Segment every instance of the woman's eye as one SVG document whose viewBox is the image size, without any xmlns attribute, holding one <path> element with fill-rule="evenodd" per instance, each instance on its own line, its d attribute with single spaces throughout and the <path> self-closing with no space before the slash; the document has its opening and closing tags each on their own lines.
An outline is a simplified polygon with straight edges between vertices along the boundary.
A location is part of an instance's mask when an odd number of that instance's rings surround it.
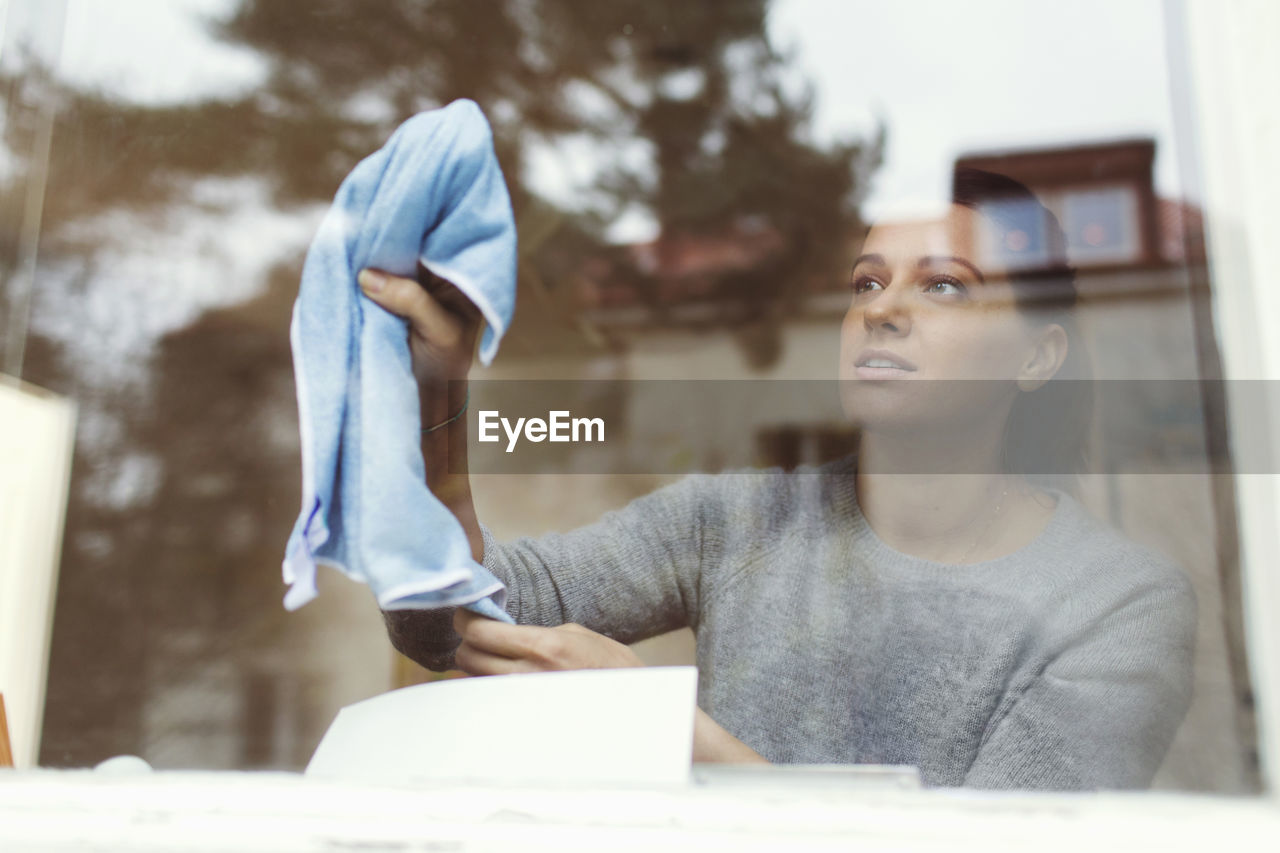
<svg viewBox="0 0 1280 853">
<path fill-rule="evenodd" d="M 948 277 L 946 278 L 937 278 L 930 280 L 926 286 L 925 292 L 935 294 L 953 296 L 963 295 L 967 293 L 967 289 L 964 284 L 954 279 Z"/>
<path fill-rule="evenodd" d="M 883 289 L 882 285 L 873 279 L 865 276 L 861 276 L 854 279 L 850 286 L 855 294 L 859 294 L 875 290 L 879 290 Z"/>
</svg>

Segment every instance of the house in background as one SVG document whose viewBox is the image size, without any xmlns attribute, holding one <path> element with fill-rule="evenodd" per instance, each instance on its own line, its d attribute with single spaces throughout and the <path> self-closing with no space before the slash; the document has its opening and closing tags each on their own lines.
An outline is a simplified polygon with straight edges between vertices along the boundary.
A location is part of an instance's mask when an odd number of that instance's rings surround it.
<svg viewBox="0 0 1280 853">
<path fill-rule="evenodd" d="M 484 375 L 496 377 L 632 380 L 638 395 L 649 383 L 676 380 L 829 380 L 835 377 L 839 327 L 848 306 L 847 268 L 783 287 L 787 273 L 776 262 L 785 250 L 780 236 L 759 223 L 743 220 L 710 235 L 664 234 L 652 242 L 621 247 L 582 262 L 575 279 L 574 321 L 603 343 L 597 355 L 563 360 L 527 358 Z M 1151 177 L 1156 147 L 1149 139 L 963 156 L 955 164 L 1005 173 L 1029 185 L 1057 215 L 1066 233 L 1066 245 L 1056 246 L 1031 217 L 1025 232 L 1012 231 L 1002 246 L 988 239 L 982 250 L 1000 264 L 1027 271 L 1065 261 L 1078 270 L 1079 316 L 1097 379 L 1152 380 L 1151 393 L 1197 392 L 1194 382 L 1218 375 L 1207 303 L 1203 239 L 1198 211 L 1183 202 L 1156 198 Z M 690 470 L 715 470 L 732 465 L 818 462 L 849 451 L 846 421 L 830 388 L 815 384 L 805 391 L 775 391 L 778 405 L 757 405 L 740 412 L 733 394 L 726 395 L 724 416 L 700 427 L 715 437 L 700 436 L 695 424 L 681 423 L 678 407 L 653 398 L 631 407 L 626 424 L 628 453 L 645 455 L 647 443 L 691 442 L 680 450 Z M 1163 425 L 1159 441 L 1195 459 L 1205 436 L 1195 397 L 1152 402 L 1165 410 L 1151 415 Z M 1113 470 L 1115 448 L 1098 448 L 1100 470 Z M 650 392 L 678 399 L 676 387 L 653 385 Z M 768 281 L 784 296 L 768 304 Z M 854 257 L 858 235 L 852 234 L 844 256 Z M 1161 380 L 1188 380 L 1185 386 L 1155 384 Z M 1108 506 L 1103 514 L 1116 520 L 1119 509 Z M 633 461 L 627 471 L 646 467 Z"/>
</svg>

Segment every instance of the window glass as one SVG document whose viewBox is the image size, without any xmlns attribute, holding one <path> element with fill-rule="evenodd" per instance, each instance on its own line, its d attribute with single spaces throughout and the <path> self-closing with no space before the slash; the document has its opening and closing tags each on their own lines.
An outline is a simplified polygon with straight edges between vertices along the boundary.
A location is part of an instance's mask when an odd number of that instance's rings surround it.
<svg viewBox="0 0 1280 853">
<path fill-rule="evenodd" d="M 461 521 L 474 555 L 510 588 L 509 610 L 522 623 L 579 622 L 651 664 L 697 663 L 702 712 L 737 745 L 778 764 L 911 764 L 929 785 L 1052 789 L 1141 788 L 1249 794 L 1260 787 L 1240 597 L 1231 458 L 1200 206 L 1172 56 L 1162 4 L 881 3 L 804 0 L 289 4 L 230 1 L 13 3 L 0 59 L 5 105 L 0 190 L 6 272 L 5 373 L 76 401 L 77 431 L 52 628 L 40 763 L 75 768 L 134 753 L 158 768 L 302 769 L 339 707 L 404 685 L 457 675 L 449 623 L 401 614 L 385 620 L 369 590 L 322 566 L 318 599 L 286 613 L 279 567 L 299 509 L 302 447 L 290 325 L 307 251 L 342 180 L 412 115 L 470 98 L 488 121 L 518 233 L 515 316 L 491 365 L 473 364 L 468 386 L 429 379 L 447 359 L 427 344 L 405 349 L 419 387 L 428 483 Z M 466 333 L 478 315 L 457 289 L 424 265 L 413 274 Z"/>
</svg>

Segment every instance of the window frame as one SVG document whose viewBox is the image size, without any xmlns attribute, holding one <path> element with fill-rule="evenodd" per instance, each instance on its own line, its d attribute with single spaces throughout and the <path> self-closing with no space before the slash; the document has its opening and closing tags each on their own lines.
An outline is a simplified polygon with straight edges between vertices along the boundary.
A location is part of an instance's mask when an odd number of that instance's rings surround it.
<svg viewBox="0 0 1280 853">
<path fill-rule="evenodd" d="M 820 849 L 857 838 L 873 849 L 940 849 L 1078 845 L 1138 841 L 1182 847 L 1220 846 L 1280 834 L 1280 794 L 1273 783 L 1280 766 L 1280 619 L 1280 527 L 1280 474 L 1251 472 L 1235 475 L 1244 594 L 1242 603 L 1256 705 L 1263 793 L 1239 798 L 1160 792 L 1083 794 L 992 793 L 957 790 L 914 792 L 790 787 L 767 782 L 728 789 L 698 786 L 658 791 L 460 787 L 406 790 L 320 783 L 289 774 L 171 773 L 122 778 L 72 771 L 0 773 L 0 841 L 36 843 L 43 849 L 77 849 L 85 839 L 137 849 L 264 847 L 328 851 L 335 843 L 480 847 L 512 841 L 568 849 L 596 849 L 606 840 L 685 848 L 731 841 L 740 846 L 776 848 L 780 840 Z M 1261 271 L 1280 267 L 1280 213 L 1269 200 L 1280 191 L 1280 165 L 1269 154 L 1279 146 L 1280 108 L 1263 81 L 1280 79 L 1280 55 L 1270 45 L 1270 34 L 1280 31 L 1280 4 L 1257 0 L 1215 4 L 1199 0 L 1167 0 L 1165 14 L 1175 85 L 1184 176 L 1200 191 L 1206 222 L 1215 319 L 1226 378 L 1280 380 L 1280 289 L 1263 286 Z M 1230 438 L 1237 451 L 1257 449 L 1280 460 L 1280 432 L 1264 424 L 1280 424 L 1280 407 L 1273 399 L 1263 425 L 1242 418 L 1242 401 L 1229 394 Z"/>
<path fill-rule="evenodd" d="M 1280 459 L 1280 410 L 1274 393 L 1247 401 L 1230 380 L 1280 381 L 1280 296 L 1274 287 L 1265 286 L 1260 272 L 1280 262 L 1280 250 L 1269 236 L 1280 229 L 1280 216 L 1268 206 L 1268 196 L 1280 189 L 1280 169 L 1269 154 L 1279 142 L 1276 132 L 1280 109 L 1262 81 L 1280 79 L 1280 60 L 1271 55 L 1263 34 L 1280 29 L 1280 7 L 1256 0 L 1214 4 L 1200 0 L 1171 0 L 1166 8 L 1169 51 L 1176 84 L 1186 88 L 1174 96 L 1185 177 L 1200 192 L 1205 222 L 1214 317 L 1228 391 L 1229 439 L 1237 460 Z M 1280 473 L 1250 471 L 1235 475 L 1243 593 L 1241 603 L 1254 695 L 1264 802 L 1280 813 L 1280 794 L 1274 783 L 1280 764 L 1280 678 L 1280 628 L 1273 617 L 1280 612 L 1280 581 L 1272 567 L 1280 563 Z"/>
</svg>

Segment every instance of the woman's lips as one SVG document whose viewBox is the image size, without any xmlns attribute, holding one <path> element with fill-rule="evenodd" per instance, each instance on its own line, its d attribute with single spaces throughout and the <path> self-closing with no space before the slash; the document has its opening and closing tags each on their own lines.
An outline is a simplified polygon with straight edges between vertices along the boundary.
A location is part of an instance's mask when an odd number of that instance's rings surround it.
<svg viewBox="0 0 1280 853">
<path fill-rule="evenodd" d="M 856 375 L 862 379 L 896 379 L 908 377 L 913 371 L 896 367 L 877 367 L 860 365 L 855 368 Z"/>
<path fill-rule="evenodd" d="M 880 350 L 868 350 L 860 354 L 855 362 L 855 370 L 857 377 L 865 379 L 895 379 L 902 378 L 917 370 L 916 366 L 908 360 L 892 352 Z"/>
</svg>

